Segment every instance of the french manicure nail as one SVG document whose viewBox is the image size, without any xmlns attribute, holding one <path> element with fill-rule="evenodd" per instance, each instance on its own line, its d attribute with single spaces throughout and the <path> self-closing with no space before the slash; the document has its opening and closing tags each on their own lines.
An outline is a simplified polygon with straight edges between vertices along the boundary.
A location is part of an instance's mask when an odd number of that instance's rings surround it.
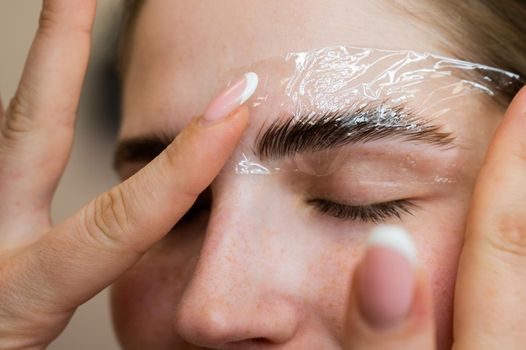
<svg viewBox="0 0 526 350">
<path fill-rule="evenodd" d="M 246 102 L 254 93 L 258 85 L 258 77 L 256 73 L 251 72 L 246 74 L 217 96 L 208 106 L 201 120 L 206 124 L 217 122 L 226 117 L 238 107 Z"/>
<path fill-rule="evenodd" d="M 365 320 L 375 329 L 387 329 L 403 321 L 409 314 L 412 306 L 415 286 L 415 279 L 416 249 L 410 235 L 400 227 L 383 225 L 374 229 L 367 242 L 366 253 L 358 271 L 357 295 L 360 311 Z"/>
</svg>

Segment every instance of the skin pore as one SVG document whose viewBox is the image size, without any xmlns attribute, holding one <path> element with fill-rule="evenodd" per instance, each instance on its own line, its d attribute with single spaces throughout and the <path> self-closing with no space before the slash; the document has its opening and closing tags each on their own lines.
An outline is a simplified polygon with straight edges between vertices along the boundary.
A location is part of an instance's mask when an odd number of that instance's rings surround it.
<svg viewBox="0 0 526 350">
<path fill-rule="evenodd" d="M 237 175 L 232 171 L 223 172 L 197 202 L 195 207 L 177 226 L 114 285 L 112 296 L 115 327 L 125 349 L 228 348 L 340 349 L 342 345 L 342 325 L 353 267 L 360 257 L 363 239 L 375 223 L 339 218 L 313 205 L 312 199 L 327 199 L 359 206 L 410 198 L 418 205 L 410 213 L 388 218 L 385 222 L 402 224 L 415 238 L 421 263 L 427 271 L 433 290 L 440 347 L 445 349 L 450 343 L 453 284 L 473 182 L 488 143 L 501 115 L 496 108 L 474 109 L 465 108 L 437 121 L 444 130 L 455 134 L 457 147 L 444 152 L 424 143 L 408 145 L 398 138 L 347 149 L 355 158 L 356 180 L 345 174 L 346 165 L 326 179 L 287 173 L 262 177 Z M 235 1 L 148 0 L 136 24 L 124 84 L 121 140 L 158 136 L 171 139 L 195 116 L 203 112 L 207 103 L 222 87 L 229 72 L 284 53 L 337 45 L 431 52 L 454 57 L 454 50 L 446 53 L 435 39 L 436 32 L 387 1 L 332 0 L 328 1 L 274 0 L 242 3 Z M 428 168 L 448 168 L 454 164 L 466 164 L 456 175 L 457 181 L 439 186 L 409 181 L 405 175 L 395 176 L 400 160 L 409 155 L 418 158 L 416 171 L 432 173 Z M 266 115 L 264 106 L 251 116 L 251 125 L 233 159 L 255 142 L 263 120 L 276 120 L 278 115 Z M 119 162 L 119 176 L 127 178 L 144 165 L 148 158 Z M 365 173 L 380 174 L 373 185 L 359 185 Z M 269 76 L 277 74 L 270 67 L 261 66 L 261 72 Z M 387 185 L 390 179 L 400 185 L 394 189 Z M 156 155 L 156 144 L 148 144 Z"/>
</svg>

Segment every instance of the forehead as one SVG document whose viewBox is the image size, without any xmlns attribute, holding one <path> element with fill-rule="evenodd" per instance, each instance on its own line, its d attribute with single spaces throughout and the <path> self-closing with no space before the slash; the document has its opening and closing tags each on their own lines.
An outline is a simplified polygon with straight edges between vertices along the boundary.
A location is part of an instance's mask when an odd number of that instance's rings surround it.
<svg viewBox="0 0 526 350">
<path fill-rule="evenodd" d="M 317 0 L 274 0 L 242 2 L 235 0 L 204 0 L 200 1 L 148 0 L 145 5 L 136 24 L 130 61 L 124 92 L 122 135 L 128 137 L 156 131 L 160 127 L 180 128 L 192 117 L 202 112 L 207 103 L 222 86 L 227 73 L 262 60 L 289 52 L 336 45 L 374 47 L 389 49 L 408 49 L 449 54 L 441 51 L 436 33 L 432 35 L 430 27 L 415 18 L 395 1 L 328 0 L 321 2 Z"/>
</svg>

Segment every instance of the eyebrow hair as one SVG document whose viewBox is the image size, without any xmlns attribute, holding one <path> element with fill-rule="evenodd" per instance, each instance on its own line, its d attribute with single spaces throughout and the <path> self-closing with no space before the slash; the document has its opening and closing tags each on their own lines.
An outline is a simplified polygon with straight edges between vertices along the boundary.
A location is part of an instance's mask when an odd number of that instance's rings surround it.
<svg viewBox="0 0 526 350">
<path fill-rule="evenodd" d="M 417 117 L 415 112 L 406 106 L 389 107 L 383 104 L 377 105 L 362 105 L 352 110 L 345 110 L 333 111 L 321 114 L 313 113 L 299 116 L 283 115 L 271 124 L 264 133 L 260 133 L 256 140 L 255 152 L 261 160 L 275 159 L 292 156 L 297 153 L 316 152 L 358 143 L 363 143 L 385 139 L 398 139 L 406 142 L 423 143 L 445 148 L 453 147 L 455 138 L 452 133 L 442 131 L 440 126 Z"/>
<path fill-rule="evenodd" d="M 374 105 L 370 104 L 364 105 L 353 109 L 334 111 L 323 113 L 309 113 L 302 115 L 283 114 L 266 129 L 264 125 L 259 132 L 254 145 L 253 152 L 262 160 L 270 160 L 288 157 L 298 153 L 316 152 L 358 143 L 363 143 L 387 139 L 397 139 L 405 142 L 422 143 L 439 147 L 448 148 L 453 147 L 455 138 L 452 133 L 441 131 L 442 127 L 417 117 L 415 112 L 406 106 L 400 106 L 390 107 L 383 104 Z M 164 134 L 125 139 L 120 142 L 114 155 L 114 167 L 117 171 L 124 163 L 133 162 L 149 162 L 162 152 L 172 141 L 176 137 Z"/>
</svg>

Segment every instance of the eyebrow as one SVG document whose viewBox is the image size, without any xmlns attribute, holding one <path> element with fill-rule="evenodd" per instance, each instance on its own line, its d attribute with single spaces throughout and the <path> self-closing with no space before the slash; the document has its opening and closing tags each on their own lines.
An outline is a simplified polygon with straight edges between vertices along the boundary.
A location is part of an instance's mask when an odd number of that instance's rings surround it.
<svg viewBox="0 0 526 350">
<path fill-rule="evenodd" d="M 298 153 L 315 152 L 341 147 L 348 145 L 388 139 L 414 143 L 420 143 L 445 148 L 455 147 L 453 134 L 442 130 L 442 127 L 424 119 L 418 118 L 416 113 L 407 106 L 401 106 L 390 107 L 383 104 L 374 105 L 370 104 L 360 106 L 360 107 L 323 113 L 283 114 L 267 127 L 263 126 L 257 135 L 253 150 L 260 160 L 273 160 L 288 157 Z M 125 139 L 118 143 L 114 158 L 114 168 L 118 171 L 125 163 L 142 162 L 149 162 L 161 153 L 173 140 L 175 135 L 160 134 Z"/>
<path fill-rule="evenodd" d="M 417 113 L 407 106 L 402 105 L 391 107 L 381 104 L 376 105 L 364 104 L 355 108 L 324 113 L 310 113 L 298 116 L 284 114 L 270 125 L 265 132 L 260 132 L 256 140 L 255 152 L 261 160 L 277 159 L 291 156 L 298 153 L 316 152 L 358 143 L 363 143 L 387 139 L 397 139 L 405 142 L 422 143 L 447 148 L 454 146 L 454 137 L 452 133 L 442 131 L 442 127 L 424 119 L 417 117 Z"/>
</svg>

